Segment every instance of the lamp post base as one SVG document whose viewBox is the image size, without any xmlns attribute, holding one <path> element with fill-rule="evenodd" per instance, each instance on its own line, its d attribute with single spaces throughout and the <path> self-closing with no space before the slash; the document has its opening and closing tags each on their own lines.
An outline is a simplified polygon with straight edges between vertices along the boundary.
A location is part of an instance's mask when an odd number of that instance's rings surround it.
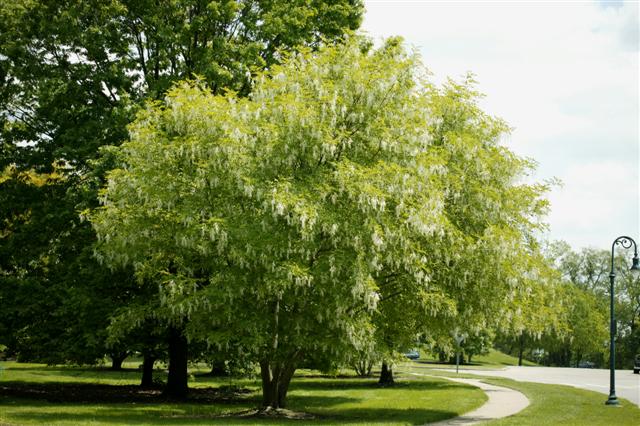
<svg viewBox="0 0 640 426">
<path fill-rule="evenodd" d="M 610 395 L 608 399 L 605 403 L 607 405 L 619 406 L 621 404 L 615 395 Z"/>
</svg>

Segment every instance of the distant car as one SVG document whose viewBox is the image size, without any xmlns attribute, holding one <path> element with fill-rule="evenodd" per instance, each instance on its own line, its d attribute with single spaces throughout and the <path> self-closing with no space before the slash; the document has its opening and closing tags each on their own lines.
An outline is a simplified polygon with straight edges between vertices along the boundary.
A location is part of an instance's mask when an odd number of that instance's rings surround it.
<svg viewBox="0 0 640 426">
<path fill-rule="evenodd" d="M 592 362 L 588 361 L 581 361 L 578 365 L 579 368 L 594 368 L 595 366 L 596 365 Z"/>
<path fill-rule="evenodd" d="M 406 357 L 412 360 L 415 360 L 419 358 L 420 356 L 419 352 L 415 350 L 411 350 L 406 353 L 405 354 Z"/>
<path fill-rule="evenodd" d="M 633 374 L 640 374 L 640 354 L 639 354 L 635 356 L 633 372 L 635 373 Z"/>
</svg>

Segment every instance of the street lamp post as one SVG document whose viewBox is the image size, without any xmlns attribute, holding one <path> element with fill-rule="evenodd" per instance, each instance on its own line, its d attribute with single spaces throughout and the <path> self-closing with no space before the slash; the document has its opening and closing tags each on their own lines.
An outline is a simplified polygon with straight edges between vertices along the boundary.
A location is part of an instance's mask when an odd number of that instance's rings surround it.
<svg viewBox="0 0 640 426">
<path fill-rule="evenodd" d="M 461 343 L 465 340 L 466 336 L 466 333 L 460 334 L 458 329 L 457 327 L 454 331 L 453 336 L 454 340 L 456 343 L 456 374 L 458 374 L 459 368 L 459 360 L 461 348 Z"/>
<path fill-rule="evenodd" d="M 616 327 L 614 307 L 614 283 L 615 279 L 614 252 L 616 245 L 619 245 L 626 249 L 634 246 L 634 256 L 632 261 L 632 265 L 630 269 L 633 273 L 640 273 L 640 259 L 638 255 L 637 243 L 631 238 L 626 236 L 620 236 L 612 243 L 611 258 L 611 271 L 609 276 L 610 280 L 610 389 L 609 396 L 606 402 L 607 405 L 620 405 L 615 392 L 615 341 Z"/>
</svg>

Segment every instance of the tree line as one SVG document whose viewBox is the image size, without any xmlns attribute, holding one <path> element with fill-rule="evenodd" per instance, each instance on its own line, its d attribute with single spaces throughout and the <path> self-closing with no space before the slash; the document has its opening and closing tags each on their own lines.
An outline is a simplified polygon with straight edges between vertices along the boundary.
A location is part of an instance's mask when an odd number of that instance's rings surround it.
<svg viewBox="0 0 640 426">
<path fill-rule="evenodd" d="M 566 243 L 561 241 L 549 244 L 544 252 L 557 273 L 563 301 L 563 309 L 557 313 L 563 326 L 560 332 L 547 333 L 540 336 L 524 333 L 516 339 L 504 337 L 497 339 L 498 346 L 505 351 L 546 365 L 559 366 L 607 368 L 609 361 L 609 319 L 611 256 L 610 251 L 591 248 L 575 251 Z M 616 318 L 616 368 L 631 369 L 634 358 L 640 351 L 640 282 L 629 271 L 631 264 L 632 252 L 618 249 L 614 261 L 616 277 L 614 293 L 614 299 Z"/>
</svg>

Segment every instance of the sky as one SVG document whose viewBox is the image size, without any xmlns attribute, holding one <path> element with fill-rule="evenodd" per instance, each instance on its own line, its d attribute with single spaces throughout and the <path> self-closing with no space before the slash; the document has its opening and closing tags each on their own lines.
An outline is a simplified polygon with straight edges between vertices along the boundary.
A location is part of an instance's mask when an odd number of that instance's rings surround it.
<svg viewBox="0 0 640 426">
<path fill-rule="evenodd" d="M 548 240 L 565 240 L 576 250 L 587 247 L 608 249 L 616 237 L 627 234 L 640 244 L 640 132 L 639 1 L 493 1 L 365 0 L 366 11 L 362 29 L 375 39 L 398 35 L 419 52 L 435 83 L 442 83 L 448 77 L 459 79 L 468 72 L 474 73 L 478 89 L 486 95 L 480 104 L 485 111 L 506 120 L 514 130 L 503 142 L 517 154 L 534 159 L 539 163 L 533 179 L 539 181 L 556 178 L 563 182 L 549 193 L 551 209 L 546 221 L 549 225 Z"/>
</svg>

